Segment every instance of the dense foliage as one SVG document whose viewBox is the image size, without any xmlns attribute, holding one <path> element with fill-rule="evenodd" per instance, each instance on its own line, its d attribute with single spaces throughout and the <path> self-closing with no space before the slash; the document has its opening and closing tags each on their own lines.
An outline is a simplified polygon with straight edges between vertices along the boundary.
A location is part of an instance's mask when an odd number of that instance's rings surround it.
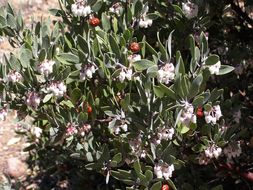
<svg viewBox="0 0 253 190">
<path fill-rule="evenodd" d="M 241 41 L 226 30 L 234 28 L 238 18 L 239 22 L 236 33 L 251 31 L 252 21 L 245 12 L 237 12 L 237 16 L 232 17 L 234 5 L 242 11 L 239 6 L 232 1 L 196 1 L 192 2 L 133 0 L 126 1 L 88 0 L 60 0 L 60 9 L 50 9 L 51 13 L 60 18 L 52 22 L 46 21 L 34 23 L 29 27 L 25 27 L 22 17 L 16 14 L 9 5 L 0 9 L 0 27 L 2 35 L 8 37 L 9 41 L 18 51 L 5 57 L 5 62 L 0 65 L 0 84 L 1 100 L 0 119 L 4 119 L 9 109 L 17 110 L 20 121 L 17 127 L 17 132 L 26 136 L 30 144 L 26 149 L 30 154 L 30 165 L 49 170 L 55 167 L 63 173 L 68 173 L 85 181 L 87 189 L 124 189 L 150 189 L 154 190 L 163 188 L 180 189 L 220 189 L 237 184 L 248 187 L 251 179 L 246 172 L 250 155 L 250 147 L 245 144 L 250 139 L 252 130 L 246 120 L 241 121 L 241 109 L 245 109 L 246 119 L 251 113 L 246 100 L 241 100 L 237 90 L 233 89 L 238 81 L 236 75 L 231 73 L 237 65 L 233 64 L 234 55 L 243 45 L 248 51 L 236 53 L 236 63 L 247 65 L 237 76 L 252 75 L 247 69 L 253 66 L 249 56 L 252 52 L 250 41 Z M 25 123 L 21 121 L 28 115 L 33 118 L 32 123 Z M 251 91 L 250 79 L 241 90 Z M 237 164 L 246 170 L 235 169 Z M 246 165 L 241 166 L 243 159 Z M 228 172 L 232 173 L 232 177 L 228 176 Z"/>
</svg>

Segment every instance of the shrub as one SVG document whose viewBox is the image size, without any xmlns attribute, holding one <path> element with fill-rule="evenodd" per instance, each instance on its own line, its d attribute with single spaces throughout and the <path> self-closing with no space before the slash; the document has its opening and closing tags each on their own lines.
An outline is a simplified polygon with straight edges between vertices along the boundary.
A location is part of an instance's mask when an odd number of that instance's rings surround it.
<svg viewBox="0 0 253 190">
<path fill-rule="evenodd" d="M 5 57 L 5 63 L 0 65 L 1 89 L 1 104 L 0 119 L 4 119 L 9 109 L 17 110 L 20 121 L 17 132 L 26 136 L 31 145 L 25 149 L 30 152 L 30 163 L 46 170 L 53 166 L 64 167 L 64 171 L 74 169 L 75 175 L 82 176 L 87 181 L 94 181 L 87 188 L 99 189 L 101 177 L 110 188 L 137 189 L 160 189 L 167 184 L 173 189 L 201 189 L 220 188 L 219 183 L 206 183 L 215 177 L 215 168 L 229 167 L 225 162 L 232 163 L 242 152 L 240 144 L 235 137 L 236 127 L 227 127 L 226 119 L 223 115 L 223 90 L 209 84 L 210 77 L 219 77 L 232 71 L 232 66 L 222 64 L 218 55 L 209 50 L 208 37 L 205 32 L 209 25 L 213 15 L 207 13 L 206 8 L 208 4 L 204 2 L 197 4 L 189 2 L 151 1 L 141 0 L 112 2 L 107 0 L 85 1 L 60 0 L 60 9 L 50 9 L 51 13 L 61 18 L 52 22 L 44 21 L 35 23 L 29 28 L 25 27 L 21 16 L 16 14 L 9 5 L 1 8 L 1 32 L 18 51 Z M 31 124 L 21 122 L 28 115 L 34 119 Z"/>
</svg>

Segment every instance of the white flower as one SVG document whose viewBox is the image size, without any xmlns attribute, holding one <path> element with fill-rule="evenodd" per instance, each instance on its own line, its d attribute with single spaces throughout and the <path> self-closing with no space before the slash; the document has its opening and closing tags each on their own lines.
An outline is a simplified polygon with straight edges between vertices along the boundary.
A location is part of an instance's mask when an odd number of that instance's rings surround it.
<svg viewBox="0 0 253 190">
<path fill-rule="evenodd" d="M 216 123 L 220 118 L 222 115 L 221 110 L 219 105 L 213 106 L 210 111 L 204 111 L 205 119 L 206 123 L 209 123 L 216 124 Z"/>
<path fill-rule="evenodd" d="M 124 82 L 125 79 L 130 80 L 131 80 L 132 76 L 132 69 L 122 69 L 121 72 L 120 72 L 118 77 L 121 83 Z"/>
<path fill-rule="evenodd" d="M 15 71 L 10 71 L 8 75 L 8 81 L 15 83 L 18 82 L 22 80 L 22 76 L 19 72 Z"/>
<path fill-rule="evenodd" d="M 147 28 L 152 25 L 153 21 L 154 20 L 152 20 L 147 17 L 144 17 L 140 19 L 139 24 L 140 28 Z"/>
<path fill-rule="evenodd" d="M 160 141 L 162 140 L 167 140 L 165 141 L 170 140 L 174 137 L 173 136 L 175 131 L 174 128 L 163 128 L 159 130 L 157 135 L 158 139 L 156 139 Z"/>
<path fill-rule="evenodd" d="M 128 125 L 127 124 L 123 124 L 122 126 L 121 124 L 121 129 L 126 132 L 128 131 Z"/>
<path fill-rule="evenodd" d="M 166 180 L 170 178 L 171 176 L 172 178 L 172 174 L 174 170 L 174 166 L 173 164 L 171 165 L 166 164 L 168 163 L 164 163 L 162 164 L 156 164 L 154 167 L 154 172 L 158 179 L 159 178 L 163 178 L 163 176 Z"/>
<path fill-rule="evenodd" d="M 236 110 L 233 114 L 234 121 L 237 123 L 240 123 L 241 116 L 241 112 L 239 109 L 237 112 Z"/>
<path fill-rule="evenodd" d="M 218 75 L 219 74 L 219 70 L 221 66 L 221 62 L 219 60 L 216 64 L 209 66 L 209 70 L 211 74 L 214 74 Z"/>
<path fill-rule="evenodd" d="M 212 159 L 212 158 L 216 158 L 216 159 L 221 155 L 222 151 L 223 150 L 219 147 L 215 145 L 210 145 L 212 146 L 207 147 L 205 151 L 204 152 L 206 157 Z"/>
<path fill-rule="evenodd" d="M 94 65 L 90 64 L 86 64 L 88 65 L 84 65 L 81 70 L 80 73 L 80 80 L 83 81 L 87 79 L 87 78 L 90 79 L 92 78 L 94 73 L 95 73 L 96 69 Z"/>
<path fill-rule="evenodd" d="M 229 162 L 231 162 L 233 157 L 234 158 L 235 158 L 240 156 L 242 152 L 241 147 L 239 142 L 236 142 L 229 144 L 223 151 L 226 156 L 227 157 Z"/>
<path fill-rule="evenodd" d="M 68 123 L 66 127 L 67 129 L 66 130 L 66 134 L 67 136 L 71 136 L 78 133 L 78 131 L 75 124 L 73 123 Z"/>
<path fill-rule="evenodd" d="M 126 77 L 126 73 L 122 70 L 119 75 L 119 77 L 118 77 L 121 83 L 124 82 L 124 81 Z"/>
<path fill-rule="evenodd" d="M 200 165 L 206 165 L 210 162 L 210 158 L 208 157 L 206 157 L 205 153 L 201 152 L 203 153 L 200 153 L 199 157 L 198 155 L 198 161 Z"/>
<path fill-rule="evenodd" d="M 170 178 L 171 176 L 172 178 L 172 174 L 174 170 L 174 165 L 173 164 L 171 165 L 167 165 L 167 167 L 163 167 L 163 176 L 166 180 Z"/>
<path fill-rule="evenodd" d="M 128 61 L 131 63 L 141 60 L 141 55 L 139 54 L 133 54 L 128 56 Z"/>
<path fill-rule="evenodd" d="M 183 107 L 180 119 L 181 123 L 187 125 L 187 126 L 191 123 L 196 123 L 196 115 L 194 114 L 194 110 L 193 106 L 189 103 L 188 102 L 184 102 L 184 107 Z"/>
<path fill-rule="evenodd" d="M 38 127 L 32 127 L 31 129 L 31 133 L 37 138 L 39 138 L 40 137 L 42 133 L 42 129 Z"/>
<path fill-rule="evenodd" d="M 91 125 L 89 124 L 84 124 L 79 130 L 79 132 L 81 136 L 86 136 L 84 135 L 89 133 L 91 129 Z"/>
<path fill-rule="evenodd" d="M 26 96 L 26 102 L 27 106 L 29 106 L 33 108 L 33 109 L 37 109 L 37 108 L 39 105 L 41 100 L 39 94 L 35 92 L 28 92 Z"/>
<path fill-rule="evenodd" d="M 186 2 L 188 3 L 182 3 L 182 9 L 186 17 L 190 19 L 196 17 L 198 14 L 198 5 L 195 4 L 190 2 Z"/>
<path fill-rule="evenodd" d="M 2 108 L 0 111 L 0 121 L 4 121 L 6 119 L 7 115 L 7 109 L 6 108 Z"/>
<path fill-rule="evenodd" d="M 109 8 L 109 11 L 119 16 L 120 14 L 121 9 L 122 11 L 122 7 L 121 3 L 116 3 L 112 5 L 113 6 Z"/>
<path fill-rule="evenodd" d="M 74 16 L 83 16 L 85 17 L 89 15 L 92 11 L 90 6 L 86 4 L 88 3 L 87 2 L 82 0 L 79 0 L 77 1 L 73 4 L 71 6 L 71 10 Z"/>
<path fill-rule="evenodd" d="M 132 69 L 127 69 L 126 76 L 127 80 L 131 80 L 133 72 Z"/>
<path fill-rule="evenodd" d="M 154 172 L 157 177 L 158 178 L 162 178 L 163 176 L 162 167 L 159 165 L 155 165 L 154 168 Z"/>
<path fill-rule="evenodd" d="M 173 64 L 172 63 L 168 63 L 166 64 L 160 69 L 158 71 L 157 79 L 159 82 L 167 84 L 174 79 L 175 73 L 175 68 Z"/>
<path fill-rule="evenodd" d="M 51 60 L 44 60 L 43 62 L 39 64 L 38 69 L 39 72 L 44 75 L 47 76 L 53 72 L 53 66 L 55 63 L 55 61 Z"/>
<path fill-rule="evenodd" d="M 47 88 L 47 92 L 50 93 L 51 93 L 55 96 L 57 97 L 61 97 L 65 94 L 63 93 L 66 93 L 67 88 L 65 84 L 62 82 L 52 82 Z"/>
</svg>

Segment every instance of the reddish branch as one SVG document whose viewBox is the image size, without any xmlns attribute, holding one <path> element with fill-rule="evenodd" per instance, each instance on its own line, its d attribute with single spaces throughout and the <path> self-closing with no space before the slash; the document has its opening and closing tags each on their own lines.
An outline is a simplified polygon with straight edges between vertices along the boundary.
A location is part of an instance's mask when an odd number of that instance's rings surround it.
<svg viewBox="0 0 253 190">
<path fill-rule="evenodd" d="M 233 0 L 225 0 L 227 3 L 231 5 L 231 7 L 238 15 L 240 17 L 250 24 L 252 27 L 253 25 L 253 20 L 249 17 L 247 13 L 243 11 L 242 10 L 239 6 L 235 4 Z"/>
<path fill-rule="evenodd" d="M 245 179 L 251 182 L 253 182 L 253 174 L 252 172 L 240 171 L 240 169 L 239 168 L 234 166 L 234 165 L 227 163 L 226 164 L 222 164 L 218 165 L 220 166 L 220 169 L 225 169 L 231 172 L 235 173 L 239 175 Z"/>
</svg>

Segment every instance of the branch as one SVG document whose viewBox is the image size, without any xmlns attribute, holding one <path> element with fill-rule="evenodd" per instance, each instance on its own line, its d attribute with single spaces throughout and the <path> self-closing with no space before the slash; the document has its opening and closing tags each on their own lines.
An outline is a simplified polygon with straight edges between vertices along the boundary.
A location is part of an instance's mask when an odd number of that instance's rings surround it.
<svg viewBox="0 0 253 190">
<path fill-rule="evenodd" d="M 230 4 L 232 9 L 238 14 L 238 16 L 245 20 L 245 21 L 253 27 L 253 20 L 249 17 L 247 13 L 242 11 L 242 10 L 239 6 L 235 4 L 233 0 L 226 0 L 226 2 Z"/>
</svg>

